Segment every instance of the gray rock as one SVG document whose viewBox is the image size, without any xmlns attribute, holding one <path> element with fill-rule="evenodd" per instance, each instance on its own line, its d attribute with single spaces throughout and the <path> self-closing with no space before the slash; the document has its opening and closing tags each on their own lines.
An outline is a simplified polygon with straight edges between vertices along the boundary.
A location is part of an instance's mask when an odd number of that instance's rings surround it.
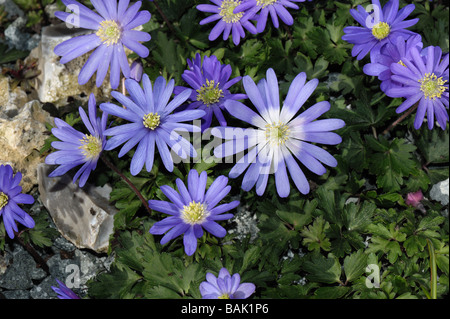
<svg viewBox="0 0 450 319">
<path fill-rule="evenodd" d="M 109 245 L 109 238 L 113 231 L 114 216 L 117 212 L 116 208 L 109 204 L 109 198 L 104 195 L 104 189 L 87 184 L 82 188 L 78 187 L 78 184 L 73 184 L 72 179 L 68 174 L 54 178 L 47 177 L 54 167 L 45 164 L 38 165 L 38 179 L 40 198 L 42 202 L 49 212 L 57 228 L 61 234 L 78 248 L 87 248 L 99 253 L 107 252 Z M 109 188 L 108 194 L 112 190 Z"/>
<path fill-rule="evenodd" d="M 39 41 L 38 39 L 39 37 L 38 35 L 32 38 L 32 35 L 23 31 L 26 26 L 27 19 L 23 16 L 20 16 L 6 28 L 4 33 L 5 35 L 6 44 L 10 47 L 20 50 L 25 51 L 30 51 L 38 45 Z"/>
<path fill-rule="evenodd" d="M 447 177 L 447 179 L 438 183 L 434 185 L 430 191 L 430 198 L 433 200 L 438 201 L 443 205 L 448 205 L 449 201 L 449 180 Z"/>
<path fill-rule="evenodd" d="M 30 298 L 35 299 L 55 299 L 57 298 L 57 294 L 53 291 L 51 287 L 53 286 L 57 286 L 57 282 L 50 276 L 49 276 L 36 286 L 32 288 L 29 292 Z"/>
<path fill-rule="evenodd" d="M 7 18 L 10 19 L 16 17 L 22 17 L 24 16 L 24 12 L 15 4 L 13 0 L 0 0 L 0 5 L 4 10 L 7 14 Z"/>
<path fill-rule="evenodd" d="M 10 291 L 6 291 L 2 292 L 6 299 L 30 299 L 30 292 L 26 290 L 12 290 Z"/>
<path fill-rule="evenodd" d="M 38 269 L 35 262 L 31 256 L 25 251 L 20 251 L 14 255 L 9 266 L 5 272 L 0 278 L 0 287 L 10 290 L 26 290 L 32 288 L 34 284 L 33 283 L 32 279 L 39 278 L 43 279 L 43 274 L 38 270 L 43 271 L 42 269 Z M 45 271 L 44 276 L 45 278 Z"/>
</svg>

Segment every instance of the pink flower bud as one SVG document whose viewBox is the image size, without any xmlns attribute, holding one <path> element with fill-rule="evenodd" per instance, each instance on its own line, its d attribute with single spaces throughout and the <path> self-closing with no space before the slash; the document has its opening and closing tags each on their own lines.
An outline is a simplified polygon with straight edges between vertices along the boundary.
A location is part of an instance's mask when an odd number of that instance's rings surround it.
<svg viewBox="0 0 450 319">
<path fill-rule="evenodd" d="M 410 205 L 414 207 L 418 207 L 421 201 L 424 198 L 421 190 L 420 189 L 416 192 L 408 193 L 405 202 L 408 205 Z"/>
</svg>

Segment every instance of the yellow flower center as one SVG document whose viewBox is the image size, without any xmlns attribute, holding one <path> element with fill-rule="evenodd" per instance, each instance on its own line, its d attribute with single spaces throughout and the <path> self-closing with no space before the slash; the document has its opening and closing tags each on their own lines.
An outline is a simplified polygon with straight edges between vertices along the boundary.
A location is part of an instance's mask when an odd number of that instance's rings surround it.
<svg viewBox="0 0 450 319">
<path fill-rule="evenodd" d="M 81 150 L 86 159 L 89 160 L 98 158 L 98 157 L 102 150 L 102 142 L 99 137 L 95 137 L 91 135 L 85 135 L 80 141 L 82 145 L 79 147 Z"/>
<path fill-rule="evenodd" d="M 151 112 L 144 116 L 143 121 L 144 126 L 149 129 L 154 130 L 159 126 L 160 122 L 160 115 L 157 114 L 159 113 L 153 113 Z"/>
<path fill-rule="evenodd" d="M 290 131 L 288 125 L 280 122 L 276 125 L 272 124 L 267 124 L 266 127 L 266 138 L 271 144 L 278 145 L 283 144 L 288 140 Z"/>
<path fill-rule="evenodd" d="M 181 213 L 181 217 L 185 223 L 193 225 L 195 224 L 199 224 L 203 222 L 209 214 L 204 204 L 198 203 L 194 201 L 193 201 L 188 205 L 183 207 L 183 209 Z"/>
<path fill-rule="evenodd" d="M 218 82 L 216 85 L 214 80 L 209 81 L 207 78 L 206 83 L 200 89 L 196 90 L 198 94 L 197 95 L 197 101 L 200 101 L 204 103 L 208 107 L 213 104 L 219 102 L 220 98 L 224 96 L 222 90 L 218 88 L 219 84 Z"/>
<path fill-rule="evenodd" d="M 397 63 L 405 67 L 407 66 L 401 61 L 403 60 L 399 60 Z"/>
<path fill-rule="evenodd" d="M 419 79 L 418 82 L 422 84 L 420 88 L 426 98 L 435 100 L 437 98 L 441 98 L 442 93 L 444 93 L 446 89 L 445 84 L 448 80 L 443 80 L 442 77 L 437 78 L 437 76 L 433 73 L 426 73 L 424 78 L 423 79 Z"/>
<path fill-rule="evenodd" d="M 236 7 L 241 4 L 241 1 L 237 0 L 223 0 L 221 5 L 219 14 L 226 23 L 235 23 L 240 21 L 240 20 L 243 16 L 243 12 L 238 12 L 240 13 L 234 14 L 233 12 Z"/>
<path fill-rule="evenodd" d="M 96 35 L 100 38 L 102 42 L 108 46 L 115 44 L 117 44 L 121 37 L 122 31 L 120 26 L 113 20 L 105 20 L 100 23 L 100 27 L 96 33 Z"/>
<path fill-rule="evenodd" d="M 225 293 L 221 295 L 217 298 L 220 299 L 230 299 L 230 296 L 226 293 Z"/>
<path fill-rule="evenodd" d="M 373 36 L 379 40 L 381 40 L 385 38 L 389 35 L 390 31 L 390 26 L 385 22 L 380 22 L 373 26 L 372 31 Z"/>
<path fill-rule="evenodd" d="M 5 206 L 7 205 L 9 197 L 8 199 L 8 197 L 5 193 L 1 192 L 0 193 L 0 210 Z"/>
<path fill-rule="evenodd" d="M 277 2 L 277 0 L 257 0 L 257 4 L 258 6 L 262 6 L 262 8 L 266 8 L 265 7 L 273 4 Z"/>
</svg>

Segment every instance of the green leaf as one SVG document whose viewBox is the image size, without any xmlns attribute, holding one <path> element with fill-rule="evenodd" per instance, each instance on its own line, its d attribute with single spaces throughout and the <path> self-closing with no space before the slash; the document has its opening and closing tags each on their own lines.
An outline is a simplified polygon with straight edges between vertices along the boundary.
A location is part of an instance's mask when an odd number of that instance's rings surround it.
<svg viewBox="0 0 450 319">
<path fill-rule="evenodd" d="M 370 202 L 366 201 L 361 205 L 357 205 L 354 203 L 350 203 L 345 206 L 343 213 L 344 223 L 349 231 L 354 231 L 352 230 L 360 231 L 365 230 L 366 227 L 372 222 L 372 218 L 374 214 L 376 209 L 376 205 Z"/>
<path fill-rule="evenodd" d="M 338 299 L 343 297 L 349 292 L 351 288 L 349 287 L 338 286 L 336 287 L 321 287 L 317 289 L 314 293 L 314 297 L 317 299 Z"/>
<path fill-rule="evenodd" d="M 403 177 L 410 175 L 415 166 L 415 162 L 412 159 L 413 155 L 412 153 L 417 149 L 414 145 L 406 143 L 406 140 L 396 138 L 390 142 L 381 135 L 378 140 L 371 136 L 366 136 L 366 140 L 370 148 L 376 152 L 371 157 L 371 164 L 368 171 L 377 176 L 377 185 L 385 191 L 388 192 L 395 192 L 399 190 L 401 185 L 403 185 Z"/>
<path fill-rule="evenodd" d="M 246 251 L 244 255 L 242 265 L 240 270 L 239 273 L 243 273 L 246 270 L 252 266 L 258 261 L 261 251 L 261 247 L 257 246 L 253 246 L 246 250 Z"/>
<path fill-rule="evenodd" d="M 0 64 L 8 63 L 18 61 L 16 60 L 22 59 L 28 56 L 30 52 L 26 51 L 22 51 L 14 49 L 12 49 L 8 50 L 8 46 L 4 44 L 0 43 Z"/>
<path fill-rule="evenodd" d="M 341 266 L 337 258 L 330 253 L 327 258 L 320 254 L 314 254 L 310 261 L 306 261 L 303 266 L 304 270 L 308 272 L 307 279 L 311 281 L 324 283 L 331 284 L 336 283 L 340 283 L 341 270 Z"/>
<path fill-rule="evenodd" d="M 305 226 L 300 235 L 304 237 L 303 242 L 302 240 L 303 245 L 307 245 L 309 251 L 315 250 L 320 251 L 321 248 L 326 251 L 330 251 L 331 245 L 330 240 L 326 236 L 325 231 L 330 227 L 329 223 L 322 218 L 322 216 L 320 216 L 314 220 L 313 224 L 308 227 Z"/>
<path fill-rule="evenodd" d="M 96 280 L 88 284 L 89 289 L 89 293 L 93 295 L 97 298 L 112 299 L 121 299 L 126 296 L 130 296 L 129 294 L 132 288 L 142 277 L 127 267 L 124 267 L 121 271 L 115 266 L 113 265 L 108 273 L 101 273 L 100 275 L 96 276 Z"/>
<path fill-rule="evenodd" d="M 367 266 L 367 256 L 362 250 L 358 250 L 358 251 L 345 258 L 343 264 L 344 268 L 344 272 L 346 276 L 346 281 L 351 282 L 355 281 L 355 280 L 360 278 L 364 273 Z"/>
</svg>

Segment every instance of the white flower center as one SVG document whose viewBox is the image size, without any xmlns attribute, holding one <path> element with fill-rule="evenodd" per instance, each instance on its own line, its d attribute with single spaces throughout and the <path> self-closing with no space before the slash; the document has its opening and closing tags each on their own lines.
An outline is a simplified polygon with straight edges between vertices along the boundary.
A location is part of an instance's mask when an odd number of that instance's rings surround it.
<svg viewBox="0 0 450 319">
<path fill-rule="evenodd" d="M 188 205 L 183 207 L 183 209 L 181 213 L 181 217 L 184 222 L 188 224 L 194 225 L 195 224 L 200 224 L 205 221 L 206 218 L 209 214 L 204 204 L 193 201 Z"/>
<path fill-rule="evenodd" d="M 122 34 L 122 30 L 120 26 L 113 20 L 105 20 L 100 23 L 100 27 L 96 33 L 96 35 L 100 38 L 102 42 L 108 46 L 113 45 L 118 43 L 120 39 Z"/>
<path fill-rule="evenodd" d="M 237 0 L 223 0 L 221 5 L 219 14 L 226 23 L 235 23 L 240 21 L 240 20 L 243 16 L 243 12 L 238 12 L 240 13 L 234 14 L 233 12 L 236 7 L 241 4 L 241 1 Z"/>
<path fill-rule="evenodd" d="M 267 123 L 265 132 L 267 141 L 271 144 L 274 145 L 278 145 L 283 144 L 289 139 L 289 135 L 290 131 L 289 126 L 281 122 L 276 123 L 278 124 L 268 124 Z"/>
<path fill-rule="evenodd" d="M 98 158 L 102 150 L 102 142 L 99 137 L 95 137 L 91 135 L 85 135 L 80 141 L 82 145 L 78 147 L 80 148 L 82 153 L 88 161 L 89 160 L 90 160 Z"/>
</svg>

